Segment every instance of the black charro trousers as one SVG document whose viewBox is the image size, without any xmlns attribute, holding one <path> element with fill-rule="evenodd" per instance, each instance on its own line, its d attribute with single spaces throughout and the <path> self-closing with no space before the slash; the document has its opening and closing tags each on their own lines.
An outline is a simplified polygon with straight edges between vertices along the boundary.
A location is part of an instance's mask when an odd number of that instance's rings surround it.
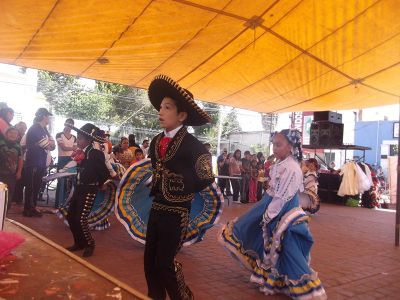
<svg viewBox="0 0 400 300">
<path fill-rule="evenodd" d="M 144 267 L 146 279 L 148 287 L 148 296 L 153 299 L 158 300 L 165 299 L 167 292 L 171 300 L 182 299 L 193 299 L 193 295 L 185 283 L 182 271 L 182 265 L 174 259 L 176 255 L 182 246 L 182 242 L 185 236 L 189 218 L 190 209 L 182 207 L 169 206 L 154 202 L 150 214 L 147 226 L 145 251 L 144 256 Z"/>
<path fill-rule="evenodd" d="M 70 204 L 68 208 L 67 219 L 71 231 L 73 235 L 75 245 L 82 247 L 95 247 L 95 242 L 91 235 L 90 230 L 88 224 L 88 217 L 91 211 L 97 193 L 99 189 L 97 185 L 79 185 L 79 184 L 75 186 L 75 190 L 71 199 Z"/>
</svg>

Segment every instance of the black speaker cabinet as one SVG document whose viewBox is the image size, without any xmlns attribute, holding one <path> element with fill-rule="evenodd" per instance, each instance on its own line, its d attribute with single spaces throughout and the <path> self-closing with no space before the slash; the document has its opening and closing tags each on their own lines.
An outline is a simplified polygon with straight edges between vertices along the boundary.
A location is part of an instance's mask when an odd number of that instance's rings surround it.
<svg viewBox="0 0 400 300">
<path fill-rule="evenodd" d="M 314 147 L 334 147 L 343 145 L 343 124 L 341 124 L 330 122 L 323 122 L 312 122 L 310 130 L 310 145 Z"/>
<path fill-rule="evenodd" d="M 311 146 L 315 146 L 319 145 L 319 128 L 318 123 L 314 123 L 314 121 L 311 125 L 310 130 L 310 144 Z"/>
<path fill-rule="evenodd" d="M 314 112 L 313 115 L 313 122 L 321 122 L 319 121 L 338 123 L 342 123 L 342 114 L 330 111 L 321 111 L 317 112 Z"/>
</svg>

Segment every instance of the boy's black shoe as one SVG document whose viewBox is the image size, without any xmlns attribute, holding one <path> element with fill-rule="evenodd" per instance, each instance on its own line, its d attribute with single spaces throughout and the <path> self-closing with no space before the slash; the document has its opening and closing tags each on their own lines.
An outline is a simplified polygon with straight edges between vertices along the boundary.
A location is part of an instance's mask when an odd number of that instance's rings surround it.
<svg viewBox="0 0 400 300">
<path fill-rule="evenodd" d="M 66 250 L 73 252 L 78 251 L 84 249 L 84 247 L 79 246 L 75 244 L 69 247 L 66 247 Z"/>
<path fill-rule="evenodd" d="M 87 246 L 89 247 L 85 247 L 83 253 L 83 255 L 81 256 L 85 257 L 89 257 L 93 255 L 94 250 L 94 246 Z"/>
</svg>

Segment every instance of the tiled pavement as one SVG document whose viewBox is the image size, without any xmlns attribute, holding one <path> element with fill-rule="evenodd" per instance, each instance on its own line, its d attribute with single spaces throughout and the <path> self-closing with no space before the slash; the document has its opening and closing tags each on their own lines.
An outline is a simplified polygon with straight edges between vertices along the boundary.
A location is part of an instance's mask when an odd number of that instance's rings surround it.
<svg viewBox="0 0 400 300">
<path fill-rule="evenodd" d="M 372 210 L 363 208 L 355 208 L 323 203 L 320 211 L 312 220 L 310 225 L 315 241 L 312 253 L 312 267 L 318 272 L 327 292 L 329 299 L 400 299 L 400 249 L 394 246 L 394 233 L 395 213 L 391 211 Z M 196 299 L 289 299 L 285 296 L 277 295 L 267 297 L 261 294 L 248 281 L 249 273 L 237 264 L 217 242 L 216 236 L 220 227 L 218 225 L 208 232 L 204 241 L 181 250 L 177 259 L 183 263 L 186 281 L 194 292 Z M 143 246 L 132 240 L 124 228 L 113 216 L 112 227 L 106 231 L 93 233 L 97 244 L 95 255 L 89 258 L 88 261 L 145 294 L 146 286 L 143 270 Z M 8 217 L 14 219 L 30 227 L 63 246 L 72 244 L 72 238 L 66 226 L 52 214 L 45 214 L 43 218 L 25 218 L 20 215 L 21 207 L 14 207 Z M 232 204 L 225 207 L 220 223 L 240 215 L 252 206 L 250 205 Z"/>
</svg>

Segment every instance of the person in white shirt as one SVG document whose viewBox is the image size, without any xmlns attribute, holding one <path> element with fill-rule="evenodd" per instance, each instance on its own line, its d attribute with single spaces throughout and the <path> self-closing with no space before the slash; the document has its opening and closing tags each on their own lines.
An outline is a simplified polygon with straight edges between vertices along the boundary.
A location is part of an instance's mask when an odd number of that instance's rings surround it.
<svg viewBox="0 0 400 300">
<path fill-rule="evenodd" d="M 68 162 L 72 160 L 71 156 L 73 152 L 76 148 L 77 146 L 76 142 L 76 138 L 75 136 L 71 134 L 71 130 L 69 127 L 65 126 L 63 131 L 59 133 L 57 133 L 56 138 L 58 149 L 58 161 L 57 168 L 58 170 L 64 167 Z M 74 120 L 70 118 L 64 122 L 69 124 L 74 125 Z"/>
<path fill-rule="evenodd" d="M 76 138 L 75 136 L 71 134 L 71 127 L 65 126 L 62 132 L 56 134 L 56 139 L 58 148 L 58 152 L 57 171 L 59 171 L 70 162 L 73 160 L 71 156 L 73 152 L 77 147 Z M 68 196 L 69 192 L 69 188 L 71 187 L 70 178 L 59 178 L 57 184 L 55 206 L 56 208 L 63 204 Z M 65 120 L 65 124 L 69 124 L 74 125 L 74 120 L 70 118 Z"/>
<path fill-rule="evenodd" d="M 144 141 L 143 139 L 142 146 L 140 148 L 142 149 L 145 159 L 148 155 L 149 145 L 149 141 L 150 140 L 146 139 Z"/>
</svg>

